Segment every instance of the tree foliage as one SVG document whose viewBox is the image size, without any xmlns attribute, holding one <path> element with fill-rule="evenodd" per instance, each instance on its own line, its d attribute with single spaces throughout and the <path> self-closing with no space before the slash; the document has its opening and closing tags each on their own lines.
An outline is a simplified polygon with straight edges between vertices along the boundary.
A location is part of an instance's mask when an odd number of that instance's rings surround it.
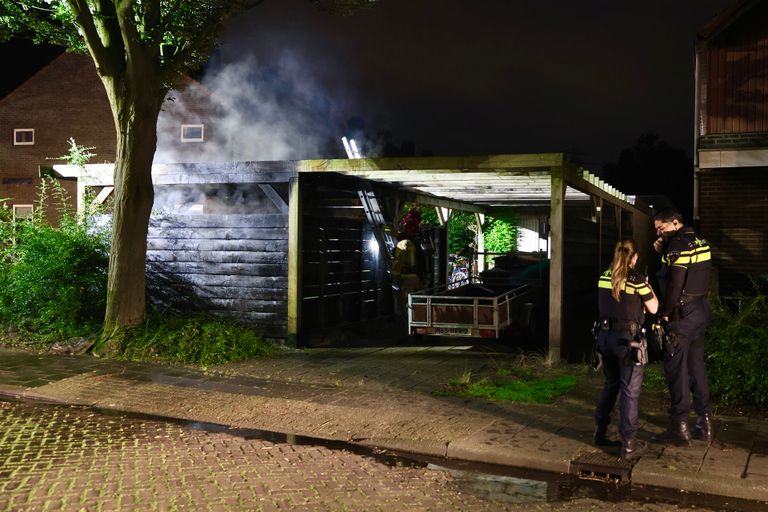
<svg viewBox="0 0 768 512">
<path fill-rule="evenodd" d="M 628 194 L 655 195 L 659 193 L 659 184 L 664 184 L 663 194 L 690 220 L 692 205 L 693 181 L 693 163 L 683 149 L 670 146 L 655 133 L 645 133 L 640 135 L 634 145 L 621 151 L 617 163 L 607 163 L 602 172 L 607 182 Z"/>
<path fill-rule="evenodd" d="M 484 237 L 485 251 L 493 253 L 505 253 L 517 250 L 519 215 L 513 211 L 506 212 L 500 212 L 486 218 L 484 228 Z"/>
</svg>

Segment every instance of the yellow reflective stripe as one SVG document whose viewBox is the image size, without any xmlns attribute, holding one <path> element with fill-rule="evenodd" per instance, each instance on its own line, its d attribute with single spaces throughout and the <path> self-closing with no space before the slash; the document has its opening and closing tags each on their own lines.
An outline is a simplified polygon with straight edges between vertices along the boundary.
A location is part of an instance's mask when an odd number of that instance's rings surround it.
<svg viewBox="0 0 768 512">
<path fill-rule="evenodd" d="M 674 261 L 673 266 L 684 266 L 688 264 L 698 263 L 711 260 L 711 251 L 708 246 L 690 251 L 681 252 L 679 257 Z"/>
<path fill-rule="evenodd" d="M 624 289 L 625 293 L 630 295 L 635 294 L 644 295 L 651 292 L 648 287 L 645 283 L 636 284 L 630 283 L 626 283 Z"/>
<path fill-rule="evenodd" d="M 644 283 L 636 285 L 629 285 L 634 288 L 635 292 L 639 294 L 640 295 L 645 295 L 651 293 L 651 289 Z"/>
<path fill-rule="evenodd" d="M 625 281 L 622 288 L 625 293 L 629 295 L 639 294 L 640 295 L 646 295 L 652 292 L 650 289 L 645 283 L 639 284 L 633 284 Z M 606 277 L 601 277 L 598 282 L 598 289 L 607 289 L 612 290 L 612 284 L 610 278 Z"/>
</svg>

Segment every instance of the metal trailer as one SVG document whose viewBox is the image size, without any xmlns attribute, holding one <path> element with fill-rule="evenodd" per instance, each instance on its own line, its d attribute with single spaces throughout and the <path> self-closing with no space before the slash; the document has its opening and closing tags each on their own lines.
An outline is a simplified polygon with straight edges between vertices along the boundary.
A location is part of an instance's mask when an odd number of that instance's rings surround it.
<svg viewBox="0 0 768 512">
<path fill-rule="evenodd" d="M 526 329 L 533 325 L 532 313 L 534 285 L 527 283 L 511 284 L 480 277 L 470 277 L 459 283 L 453 283 L 409 294 L 408 299 L 408 331 L 410 335 L 453 336 L 488 338 L 500 338 L 505 329 L 515 326 Z"/>
</svg>

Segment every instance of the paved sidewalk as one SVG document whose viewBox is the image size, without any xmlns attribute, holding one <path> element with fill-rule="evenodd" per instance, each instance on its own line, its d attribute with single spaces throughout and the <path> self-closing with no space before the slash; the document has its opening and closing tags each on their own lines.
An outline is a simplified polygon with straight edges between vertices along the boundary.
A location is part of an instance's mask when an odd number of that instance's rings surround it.
<svg viewBox="0 0 768 512">
<path fill-rule="evenodd" d="M 470 372 L 476 378 L 514 360 L 512 355 L 472 351 L 467 347 L 392 347 L 293 351 L 277 357 L 226 365 L 207 371 L 103 360 L 84 356 L 52 356 L 0 350 L 0 395 L 41 399 L 146 414 L 348 442 L 415 453 L 566 473 L 602 466 L 607 474 L 629 476 L 636 483 L 768 502 L 768 422 L 746 417 L 716 417 L 717 432 L 712 443 L 695 442 L 692 448 L 677 448 L 654 445 L 632 467 L 618 461 L 618 448 L 604 452 L 591 445 L 593 403 L 602 380 L 599 375 L 591 375 L 554 405 L 529 405 L 506 402 L 436 396 L 432 393 L 452 379 Z M 641 404 L 640 437 L 646 439 L 666 426 L 665 415 Z"/>
</svg>

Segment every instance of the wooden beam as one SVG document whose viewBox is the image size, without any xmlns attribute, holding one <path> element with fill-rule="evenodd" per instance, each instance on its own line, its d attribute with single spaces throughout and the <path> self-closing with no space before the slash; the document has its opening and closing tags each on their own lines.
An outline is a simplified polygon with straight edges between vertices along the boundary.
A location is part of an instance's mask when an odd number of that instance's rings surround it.
<svg viewBox="0 0 768 512">
<path fill-rule="evenodd" d="M 439 169 L 458 169 L 469 172 L 482 169 L 514 169 L 529 168 L 536 169 L 562 166 L 564 159 L 562 153 L 545 153 L 541 154 L 513 154 L 474 156 L 440 157 L 374 158 L 319 160 L 305 160 L 296 162 L 298 172 L 338 172 L 345 173 L 363 170 L 418 170 L 425 171 Z"/>
<path fill-rule="evenodd" d="M 583 193 L 604 199 L 604 206 L 607 207 L 606 202 L 613 205 L 617 205 L 624 209 L 633 212 L 637 212 L 646 215 L 650 215 L 650 209 L 646 204 L 639 200 L 632 204 L 608 191 L 609 185 L 602 183 L 592 183 L 580 176 L 578 170 L 574 165 L 570 164 L 565 167 L 564 173 L 567 186 Z"/>
<path fill-rule="evenodd" d="M 400 196 L 403 202 L 409 202 L 429 206 L 436 206 L 460 211 L 484 213 L 486 209 L 482 206 L 457 200 L 425 194 L 410 190 L 404 190 L 400 192 Z"/>
<path fill-rule="evenodd" d="M 456 182 L 461 183 L 479 181 L 494 182 L 500 179 L 499 178 L 548 183 L 549 168 L 519 170 L 501 169 L 456 169 L 447 169 L 427 170 L 419 169 L 397 170 L 376 170 L 370 169 L 339 171 L 333 171 L 341 174 L 380 181 L 393 182 Z"/>
<path fill-rule="evenodd" d="M 301 197 L 300 179 L 296 177 L 290 181 L 289 188 L 288 217 L 288 289 L 287 312 L 287 332 L 290 344 L 296 346 L 298 342 L 298 336 L 300 327 L 301 309 L 300 285 L 301 281 L 301 233 L 302 225 L 301 206 L 302 202 Z"/>
<path fill-rule="evenodd" d="M 285 214 L 289 214 L 289 209 L 286 203 L 273 187 L 269 184 L 259 184 L 259 187 L 265 194 L 273 203 L 277 207 L 281 213 Z"/>
<path fill-rule="evenodd" d="M 550 227 L 551 245 L 550 268 L 549 301 L 549 359 L 554 362 L 559 361 L 562 355 L 561 349 L 562 341 L 564 296 L 563 295 L 563 269 L 564 247 L 564 207 L 566 183 L 563 174 L 562 168 L 552 169 L 551 178 Z"/>
</svg>

